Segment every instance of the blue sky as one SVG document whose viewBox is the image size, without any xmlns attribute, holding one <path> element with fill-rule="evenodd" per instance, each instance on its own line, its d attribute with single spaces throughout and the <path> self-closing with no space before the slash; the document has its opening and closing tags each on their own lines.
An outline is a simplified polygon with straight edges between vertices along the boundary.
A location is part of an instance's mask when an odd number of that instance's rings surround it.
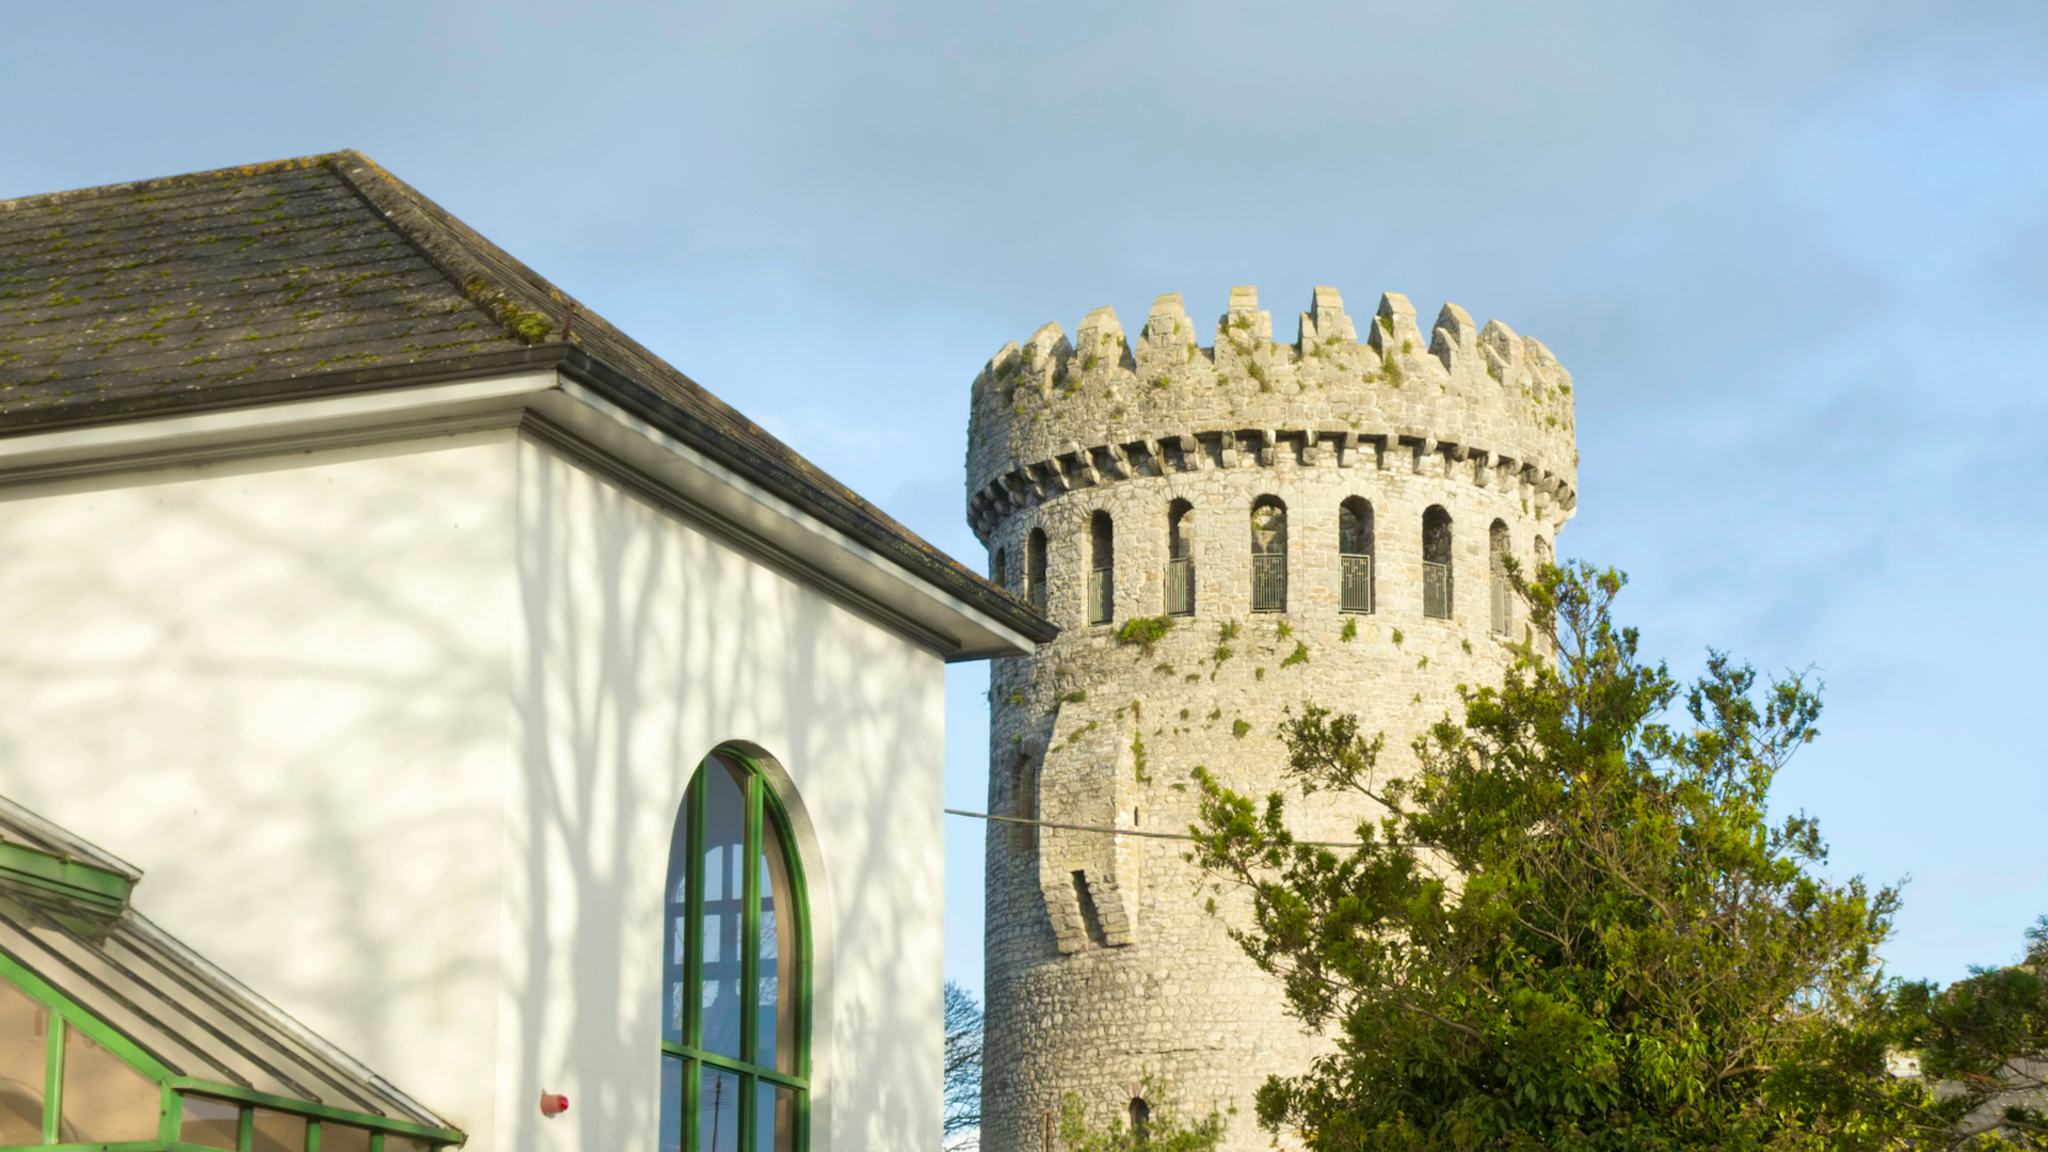
<svg viewBox="0 0 2048 1152">
<path fill-rule="evenodd" d="M 978 563 L 961 511 L 968 384 L 1001 343 L 1109 303 L 1134 327 L 1157 292 L 1181 290 L 1196 316 L 1220 313 L 1231 284 L 1257 284 L 1280 329 L 1318 283 L 1337 285 L 1360 314 L 1385 290 L 1406 292 L 1426 316 L 1447 298 L 1545 340 L 1577 378 L 1582 499 L 1560 549 L 1631 572 L 1625 607 L 1652 651 L 1689 673 L 1710 643 L 1768 669 L 1813 668 L 1828 686 L 1822 738 L 1782 780 L 1780 802 L 1821 817 L 1837 872 L 1911 881 L 1889 960 L 1901 974 L 1945 978 L 2016 953 L 2023 926 L 2048 908 L 2048 465 L 2048 8 L 2038 4 L 1387 4 L 870 4 L 23 5 L 10 7 L 0 56 L 0 197 L 351 147 L 366 151 L 939 544 Z M 979 988 L 981 828 L 948 822 L 948 970 Z M 949 672 L 948 801 L 982 807 L 984 667 Z"/>
</svg>

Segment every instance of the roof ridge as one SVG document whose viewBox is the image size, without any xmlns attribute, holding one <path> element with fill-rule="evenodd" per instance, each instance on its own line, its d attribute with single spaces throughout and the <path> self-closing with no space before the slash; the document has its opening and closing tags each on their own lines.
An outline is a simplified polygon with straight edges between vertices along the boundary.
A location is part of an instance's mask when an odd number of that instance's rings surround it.
<svg viewBox="0 0 2048 1152">
<path fill-rule="evenodd" d="M 768 460 L 793 469 L 809 482 L 830 484 L 852 506 L 881 526 L 938 553 L 922 536 L 813 463 L 651 349 L 642 344 L 424 194 L 361 153 L 339 154 L 333 170 L 434 265 L 450 275 L 458 288 L 501 322 L 512 336 L 527 343 L 563 343 L 561 330 L 577 329 L 567 342 L 626 371 L 653 371 L 692 391 L 707 408 L 781 451 L 781 460 L 773 452 L 761 454 Z M 978 574 L 954 560 L 960 572 L 979 578 Z M 533 337 L 534 320 L 545 326 Z"/>
<path fill-rule="evenodd" d="M 341 161 L 367 159 L 353 148 L 251 164 L 225 166 L 207 170 L 0 199 L 0 213 L 55 204 L 63 204 L 121 194 L 183 187 L 234 176 L 250 176 L 303 170 L 323 166 L 334 167 Z"/>
<path fill-rule="evenodd" d="M 336 153 L 329 168 L 395 233 L 449 280 L 453 286 L 515 339 L 529 345 L 541 343 L 557 328 L 547 312 L 552 304 L 584 311 L 578 302 L 466 226 L 453 216 L 366 156 L 356 152 Z M 545 287 L 546 296 L 535 294 L 533 282 Z M 508 286 L 504 270 L 514 273 Z M 511 265 L 506 269 L 492 268 L 493 264 Z"/>
</svg>

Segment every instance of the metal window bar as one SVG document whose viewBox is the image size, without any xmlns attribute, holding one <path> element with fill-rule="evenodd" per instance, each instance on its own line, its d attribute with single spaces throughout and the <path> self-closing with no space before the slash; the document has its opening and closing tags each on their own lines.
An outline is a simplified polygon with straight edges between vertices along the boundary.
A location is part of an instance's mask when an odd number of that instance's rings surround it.
<svg viewBox="0 0 2048 1152">
<path fill-rule="evenodd" d="M 1088 623 L 1095 625 L 1109 624 L 1113 618 L 1113 566 L 1105 566 L 1092 569 L 1089 574 L 1088 585 Z"/>
<path fill-rule="evenodd" d="M 1252 555 L 1253 612 L 1281 612 L 1287 609 L 1287 579 L 1286 558 L 1284 553 L 1256 554 Z"/>
<path fill-rule="evenodd" d="M 1374 594 L 1371 556 L 1367 554 L 1341 554 L 1340 559 L 1340 610 L 1349 613 L 1371 613 L 1374 609 Z"/>
<path fill-rule="evenodd" d="M 1452 614 L 1453 591 L 1451 566 L 1446 563 L 1438 563 L 1425 561 L 1423 565 L 1424 587 L 1424 609 L 1426 618 L 1450 619 Z"/>
<path fill-rule="evenodd" d="M 1166 575 L 1166 614 L 1177 616 L 1185 616 L 1194 614 L 1194 570 L 1192 558 L 1176 557 L 1168 560 Z"/>
<path fill-rule="evenodd" d="M 1490 580 L 1491 626 L 1494 634 L 1505 636 L 1511 633 L 1513 614 L 1513 590 L 1505 572 L 1493 572 Z"/>
</svg>

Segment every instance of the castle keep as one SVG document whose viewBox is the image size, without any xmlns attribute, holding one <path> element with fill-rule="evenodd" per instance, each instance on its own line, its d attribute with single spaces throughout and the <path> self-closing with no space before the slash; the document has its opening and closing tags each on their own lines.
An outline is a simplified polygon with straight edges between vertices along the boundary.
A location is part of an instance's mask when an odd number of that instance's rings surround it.
<svg viewBox="0 0 2048 1152">
<path fill-rule="evenodd" d="M 988 548 L 993 579 L 1035 603 L 1063 633 L 1030 656 L 995 660 L 991 686 L 990 810 L 1044 824 L 989 824 L 986 884 L 986 1035 L 982 1143 L 987 1152 L 1036 1152 L 1049 1114 L 1075 1093 L 1097 1119 L 1148 1114 L 1147 1078 L 1169 1090 L 1183 1112 L 1235 1105 L 1230 1148 L 1265 1147 L 1249 1112 L 1265 1076 L 1303 1068 L 1322 1046 L 1284 1012 L 1282 995 L 1225 934 L 1236 909 L 1226 894 L 1213 906 L 1180 841 L 1082 829 L 1183 833 L 1197 814 L 1191 771 L 1201 764 L 1238 791 L 1259 795 L 1283 786 L 1280 708 L 1314 699 L 1386 732 L 1389 767 L 1408 761 L 1413 736 L 1456 706 L 1458 685 L 1497 680 L 1525 626 L 1499 572 L 1504 557 L 1543 562 L 1574 505 L 1576 458 L 1570 377 L 1542 344 L 1446 304 L 1426 335 L 1404 296 L 1385 294 L 1360 337 L 1336 290 L 1317 287 L 1294 344 L 1277 344 L 1253 288 L 1236 288 L 1207 348 L 1176 293 L 1158 297 L 1133 347 L 1110 308 L 1089 312 L 1071 342 L 1055 323 L 998 352 L 974 383 L 967 469 L 969 523 Z M 1299 828 L 1315 838 L 1349 840 L 1361 809 L 1321 796 L 1290 806 Z"/>
</svg>

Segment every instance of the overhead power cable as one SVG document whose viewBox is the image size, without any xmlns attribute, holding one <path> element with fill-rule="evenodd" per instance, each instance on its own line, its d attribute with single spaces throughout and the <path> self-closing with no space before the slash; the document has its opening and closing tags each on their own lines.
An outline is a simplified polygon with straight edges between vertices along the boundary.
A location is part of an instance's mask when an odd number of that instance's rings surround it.
<svg viewBox="0 0 2048 1152">
<path fill-rule="evenodd" d="M 1197 838 L 1190 834 L 1059 822 L 949 808 L 943 810 L 949 815 L 1024 826 L 1116 836 L 1125 836 L 1191 842 Z M 1296 840 L 1299 845 L 1340 849 L 1356 849 L 1362 846 L 1359 842 L 1340 842 Z"/>
</svg>

